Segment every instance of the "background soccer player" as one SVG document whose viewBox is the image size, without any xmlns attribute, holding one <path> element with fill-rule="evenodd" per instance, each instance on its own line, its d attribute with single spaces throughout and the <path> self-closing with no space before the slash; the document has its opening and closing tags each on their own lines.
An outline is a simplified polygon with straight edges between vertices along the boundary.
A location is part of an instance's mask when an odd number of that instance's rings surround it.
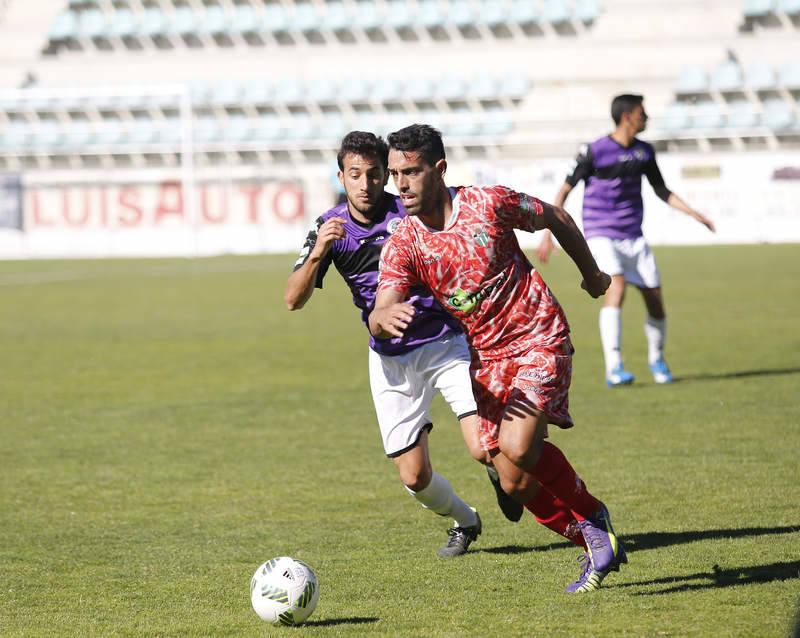
<svg viewBox="0 0 800 638">
<path fill-rule="evenodd" d="M 419 287 L 412 291 L 412 303 L 418 312 L 417 319 L 402 338 L 377 341 L 370 336 L 369 365 L 370 383 L 386 455 L 393 460 L 408 491 L 424 507 L 455 520 L 455 527 L 448 531 L 448 541 L 439 551 L 439 556 L 448 557 L 463 554 L 481 532 L 481 518 L 455 492 L 447 480 L 432 470 L 428 449 L 431 400 L 439 390 L 460 420 L 464 437 L 474 457 L 483 461 L 485 456 L 478 442 L 476 408 L 469 375 L 470 357 L 466 341 L 457 321 L 444 312 L 426 289 Z M 320 287 L 332 262 L 348 285 L 365 324 L 374 302 L 380 250 L 406 212 L 395 196 L 383 190 L 388 180 L 386 142 L 372 133 L 354 131 L 344 137 L 338 154 L 339 178 L 345 190 L 347 201 L 331 209 L 316 220 L 286 285 L 285 302 L 290 310 L 301 309 L 310 298 L 315 287 Z M 497 479 L 498 502 L 509 520 L 519 520 L 523 508 L 501 492 Z"/>
<path fill-rule="evenodd" d="M 624 368 L 621 352 L 622 321 L 621 312 L 626 282 L 635 285 L 642 294 L 648 314 L 644 329 L 648 345 L 648 362 L 656 383 L 668 383 L 674 380 L 663 355 L 667 323 L 662 297 L 660 277 L 653 254 L 642 233 L 643 207 L 641 192 L 642 175 L 646 176 L 656 194 L 670 206 L 689 215 L 712 231 L 716 229 L 710 220 L 693 209 L 667 187 L 657 165 L 653 146 L 638 139 L 635 135 L 645 129 L 647 120 L 642 96 L 627 94 L 614 97 L 610 112 L 617 127 L 612 133 L 582 147 L 575 161 L 575 166 L 556 196 L 553 205 L 562 207 L 570 191 L 581 179 L 586 181 L 583 202 L 583 228 L 589 246 L 599 266 L 613 277 L 599 315 L 599 326 L 606 367 L 606 382 L 609 387 L 632 383 L 635 376 Z M 539 261 L 546 263 L 553 246 L 550 232 L 544 232 L 538 250 Z"/>
<path fill-rule="evenodd" d="M 568 593 L 595 590 L 607 573 L 626 561 L 624 549 L 614 534 L 607 508 L 589 492 L 560 449 L 546 441 L 548 422 L 563 428 L 573 427 L 567 404 L 573 348 L 564 311 L 519 247 L 514 229 L 532 231 L 551 228 L 584 277 L 582 285 L 594 298 L 604 293 L 611 279 L 599 270 L 577 226 L 567 212 L 501 186 L 448 188 L 444 180 L 447 164 L 440 132 L 427 125 L 412 125 L 389 135 L 389 169 L 408 214 L 383 247 L 375 309 L 368 318 L 371 332 L 381 338 L 402 336 L 413 324 L 416 310 L 406 301 L 416 285 L 427 285 L 441 305 L 461 321 L 475 354 L 471 368 L 480 419 L 480 445 L 490 453 L 503 483 L 521 469 L 532 476 L 542 488 L 537 495 L 549 495 L 551 503 L 570 513 L 561 520 L 565 529 L 547 525 L 568 537 L 566 526 L 574 516 L 587 544 L 586 564 L 578 580 L 567 588 Z M 537 514 L 535 500 L 528 507 Z"/>
</svg>

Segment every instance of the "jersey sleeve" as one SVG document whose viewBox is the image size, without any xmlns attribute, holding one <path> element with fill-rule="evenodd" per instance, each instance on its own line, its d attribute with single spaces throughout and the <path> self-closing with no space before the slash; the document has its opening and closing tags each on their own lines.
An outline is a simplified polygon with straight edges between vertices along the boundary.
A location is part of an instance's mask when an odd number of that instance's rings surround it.
<svg viewBox="0 0 800 638">
<path fill-rule="evenodd" d="M 591 149 L 587 143 L 581 146 L 572 166 L 571 171 L 565 179 L 566 183 L 573 187 L 582 180 L 584 180 L 594 172 L 593 157 Z"/>
<path fill-rule="evenodd" d="M 381 252 L 379 266 L 378 292 L 385 289 L 406 292 L 419 281 L 414 268 L 412 259 L 405 240 L 401 233 L 395 232 L 385 243 Z"/>
<path fill-rule="evenodd" d="M 651 148 L 650 157 L 646 163 L 644 169 L 644 173 L 653 189 L 659 188 L 665 185 L 665 182 L 656 161 L 655 151 Z"/>
<path fill-rule="evenodd" d="M 316 243 L 318 235 L 319 229 L 325 221 L 322 217 L 318 217 L 308 232 L 305 242 L 295 263 L 293 271 L 300 269 L 307 261 Z M 325 275 L 332 261 L 332 251 L 329 251 L 321 260 L 318 270 L 315 285 L 316 288 L 323 288 L 322 283 Z"/>
<path fill-rule="evenodd" d="M 504 187 L 497 187 L 497 191 L 500 197 L 498 211 L 505 224 L 518 229 L 532 233 L 536 231 L 536 216 L 543 214 L 542 202 L 533 196 Z"/>
</svg>

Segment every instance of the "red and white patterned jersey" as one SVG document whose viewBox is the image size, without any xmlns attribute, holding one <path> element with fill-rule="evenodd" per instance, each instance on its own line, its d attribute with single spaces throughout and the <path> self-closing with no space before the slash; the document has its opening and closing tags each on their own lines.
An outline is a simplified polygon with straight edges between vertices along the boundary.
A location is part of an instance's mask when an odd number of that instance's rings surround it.
<svg viewBox="0 0 800 638">
<path fill-rule="evenodd" d="M 382 250 L 378 290 L 387 289 L 406 291 L 418 282 L 429 287 L 440 304 L 461 321 L 470 342 L 482 360 L 495 360 L 510 357 L 537 347 L 554 347 L 568 337 L 569 326 L 562 308 L 520 248 L 513 229 L 535 232 L 535 216 L 544 212 L 538 199 L 502 186 L 458 188 L 454 197 L 452 215 L 442 231 L 431 230 L 416 217 L 409 216 L 401 222 Z"/>
</svg>

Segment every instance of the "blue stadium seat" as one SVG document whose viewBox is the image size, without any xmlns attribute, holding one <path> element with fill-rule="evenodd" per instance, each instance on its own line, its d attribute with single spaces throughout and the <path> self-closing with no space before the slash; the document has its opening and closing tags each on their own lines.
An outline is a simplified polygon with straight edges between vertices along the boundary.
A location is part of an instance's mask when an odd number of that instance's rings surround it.
<svg viewBox="0 0 800 638">
<path fill-rule="evenodd" d="M 297 2 L 293 4 L 295 9 L 292 21 L 292 28 L 298 31 L 305 32 L 318 30 L 322 25 L 322 20 L 315 7 L 311 2 Z"/>
<path fill-rule="evenodd" d="M 259 117 L 255 125 L 253 134 L 255 139 L 262 141 L 274 141 L 282 138 L 284 133 L 282 124 L 279 117 L 274 114 L 266 114 Z"/>
<path fill-rule="evenodd" d="M 368 83 L 361 75 L 351 75 L 343 78 L 339 88 L 339 95 L 341 99 L 353 103 L 359 103 L 368 102 L 370 95 L 370 88 Z"/>
<path fill-rule="evenodd" d="M 310 114 L 306 113 L 296 113 L 292 115 L 287 124 L 286 137 L 291 140 L 302 141 L 310 140 L 316 137 L 318 132 L 318 128 L 314 120 Z"/>
<path fill-rule="evenodd" d="M 31 144 L 32 134 L 27 122 L 13 120 L 6 123 L 0 132 L 0 143 L 4 149 L 22 149 L 27 147 Z"/>
<path fill-rule="evenodd" d="M 148 7 L 144 11 L 139 31 L 141 35 L 147 36 L 153 38 L 166 35 L 168 30 L 167 18 L 161 9 L 157 7 Z"/>
<path fill-rule="evenodd" d="M 80 34 L 82 37 L 93 38 L 106 37 L 109 32 L 109 24 L 105 16 L 104 12 L 98 9 L 91 9 L 82 12 L 80 15 Z"/>
<path fill-rule="evenodd" d="M 430 125 L 438 129 L 445 137 L 449 135 L 449 129 L 447 119 L 439 110 L 434 107 L 427 107 L 419 110 L 419 115 L 415 117 L 418 122 Z"/>
<path fill-rule="evenodd" d="M 767 16 L 775 10 L 775 0 L 745 0 L 745 3 L 743 11 L 744 16 L 754 18 Z"/>
<path fill-rule="evenodd" d="M 741 89 L 743 84 L 743 74 L 741 68 L 738 63 L 731 61 L 726 61 L 716 66 L 711 73 L 710 83 L 712 88 L 721 91 L 735 91 Z"/>
<path fill-rule="evenodd" d="M 193 126 L 193 137 L 196 142 L 206 143 L 219 141 L 222 137 L 222 132 L 218 121 L 212 117 L 203 117 L 194 119 Z"/>
<path fill-rule="evenodd" d="M 260 78 L 250 78 L 244 88 L 244 92 L 242 97 L 243 103 L 257 106 L 261 105 L 265 105 L 271 102 L 274 97 L 274 91 L 272 85 L 268 80 Z"/>
<path fill-rule="evenodd" d="M 794 112 L 790 104 L 786 101 L 780 98 L 772 98 L 764 101 L 763 121 L 766 126 L 772 130 L 777 131 L 796 127 L 797 121 Z"/>
<path fill-rule="evenodd" d="M 340 141 L 348 131 L 347 125 L 339 113 L 325 113 L 319 127 L 318 134 L 321 139 Z"/>
<path fill-rule="evenodd" d="M 502 77 L 500 85 L 499 92 L 501 96 L 514 99 L 521 99 L 529 94 L 531 87 L 531 82 L 529 77 L 526 73 L 520 72 L 508 72 Z"/>
<path fill-rule="evenodd" d="M 210 101 L 214 104 L 220 106 L 237 106 L 241 104 L 243 92 L 243 88 L 235 81 L 229 78 L 226 78 L 219 81 L 213 88 L 210 95 Z"/>
<path fill-rule="evenodd" d="M 36 147 L 41 148 L 54 148 L 58 146 L 63 142 L 64 136 L 60 123 L 54 120 L 40 120 L 33 130 L 32 144 Z"/>
<path fill-rule="evenodd" d="M 545 0 L 542 15 L 543 19 L 548 22 L 555 25 L 562 24 L 570 21 L 572 16 L 569 5 L 563 0 Z"/>
<path fill-rule="evenodd" d="M 395 102 L 401 100 L 403 96 L 403 85 L 400 79 L 395 77 L 385 75 L 381 75 L 375 81 L 373 86 L 372 95 L 375 100 L 379 102 Z"/>
<path fill-rule="evenodd" d="M 481 0 L 479 12 L 478 22 L 486 25 L 490 27 L 495 27 L 500 25 L 506 23 L 508 14 L 501 0 Z"/>
<path fill-rule="evenodd" d="M 406 28 L 410 27 L 414 24 L 415 16 L 412 9 L 405 0 L 388 0 L 386 4 L 385 24 L 390 27 L 397 29 Z"/>
<path fill-rule="evenodd" d="M 139 25 L 135 14 L 131 9 L 125 8 L 120 8 L 114 11 L 108 32 L 110 36 L 122 38 L 136 36 L 139 31 Z"/>
<path fill-rule="evenodd" d="M 474 25 L 478 22 L 478 14 L 473 5 L 472 0 L 452 0 L 449 7 L 448 22 L 458 27 L 466 27 Z"/>
<path fill-rule="evenodd" d="M 265 5 L 262 17 L 262 23 L 264 30 L 270 33 L 282 33 L 288 31 L 290 24 L 289 16 L 283 5 L 275 3 Z"/>
<path fill-rule="evenodd" d="M 152 119 L 146 118 L 137 118 L 131 122 L 125 138 L 128 143 L 139 145 L 152 143 L 156 141 L 158 137 L 158 131 L 155 123 Z"/>
<path fill-rule="evenodd" d="M 180 118 L 174 117 L 170 117 L 165 120 L 163 125 L 158 129 L 156 129 L 156 139 L 159 143 L 166 144 L 177 144 L 184 141 L 184 123 Z"/>
<path fill-rule="evenodd" d="M 247 116 L 241 115 L 236 115 L 228 118 L 222 125 L 221 137 L 225 140 L 231 142 L 242 142 L 249 141 L 252 130 L 251 121 Z"/>
<path fill-rule="evenodd" d="M 360 0 L 354 5 L 353 22 L 354 26 L 363 30 L 371 30 L 379 28 L 383 22 L 383 16 L 378 6 L 371 0 Z"/>
<path fill-rule="evenodd" d="M 778 12 L 783 13 L 790 16 L 800 16 L 800 0 L 778 0 Z"/>
<path fill-rule="evenodd" d="M 785 63 L 781 68 L 779 78 L 779 82 L 782 87 L 789 89 L 800 89 L 800 60 L 793 60 Z"/>
<path fill-rule="evenodd" d="M 433 99 L 435 92 L 434 85 L 431 79 L 421 75 L 410 77 L 406 83 L 404 96 L 413 101 L 428 101 Z"/>
<path fill-rule="evenodd" d="M 741 99 L 730 102 L 728 106 L 728 115 L 727 119 L 729 127 L 738 128 L 752 128 L 757 126 L 759 121 L 758 114 L 753 104 L 747 100 Z"/>
<path fill-rule="evenodd" d="M 187 6 L 178 6 L 175 9 L 169 24 L 169 33 L 181 36 L 197 35 L 199 30 L 198 25 L 198 19 L 193 9 Z"/>
<path fill-rule="evenodd" d="M 439 81 L 435 89 L 435 93 L 437 97 L 446 100 L 452 101 L 465 99 L 467 92 L 467 86 L 465 80 L 460 76 L 452 73 L 448 73 L 440 77 Z"/>
<path fill-rule="evenodd" d="M 675 132 L 687 129 L 690 125 L 689 109 L 687 104 L 683 102 L 674 102 L 667 105 L 663 114 L 660 119 L 661 128 L 666 131 L 671 132 Z"/>
<path fill-rule="evenodd" d="M 499 137 L 507 134 L 511 132 L 513 128 L 513 124 L 507 112 L 501 107 L 487 107 L 484 112 L 483 120 L 480 131 L 481 135 L 492 137 Z"/>
<path fill-rule="evenodd" d="M 293 76 L 285 76 L 277 81 L 274 86 L 275 90 L 275 99 L 280 102 L 285 103 L 301 103 L 305 101 L 305 88 L 302 82 Z"/>
<path fill-rule="evenodd" d="M 777 80 L 774 68 L 768 62 L 757 62 L 748 68 L 745 77 L 745 85 L 749 88 L 755 91 L 766 90 L 771 90 L 777 88 Z"/>
<path fill-rule="evenodd" d="M 325 15 L 323 21 L 324 27 L 332 31 L 340 31 L 348 29 L 352 24 L 352 18 L 343 3 L 338 1 L 334 1 L 326 3 Z"/>
<path fill-rule="evenodd" d="M 48 36 L 51 41 L 63 41 L 77 38 L 79 33 L 79 22 L 77 13 L 73 11 L 63 11 L 56 16 L 50 28 Z"/>
<path fill-rule="evenodd" d="M 498 99 L 499 95 L 499 87 L 495 77 L 485 72 L 477 72 L 471 79 L 468 89 L 468 94 L 475 99 L 488 100 Z"/>
<path fill-rule="evenodd" d="M 319 103 L 330 103 L 336 100 L 338 93 L 337 87 L 335 81 L 329 76 L 319 76 L 308 81 L 306 85 L 306 93 L 309 100 Z"/>
<path fill-rule="evenodd" d="M 694 107 L 694 111 L 692 119 L 692 125 L 696 128 L 709 129 L 722 127 L 725 123 L 725 118 L 718 104 L 712 100 L 703 100 L 697 102 Z"/>
<path fill-rule="evenodd" d="M 417 23 L 427 28 L 433 28 L 442 27 L 446 21 L 446 16 L 442 6 L 439 0 L 418 0 L 417 9 Z"/>
<path fill-rule="evenodd" d="M 506 21 L 522 25 L 538 23 L 540 17 L 535 4 L 529 0 L 513 0 L 510 10 L 506 14 Z"/>
<path fill-rule="evenodd" d="M 703 68 L 697 65 L 686 65 L 681 70 L 677 79 L 675 90 L 679 93 L 702 93 L 707 91 L 709 86 L 707 74 Z"/>
<path fill-rule="evenodd" d="M 259 19 L 253 6 L 249 4 L 234 5 L 230 26 L 231 32 L 237 33 L 242 35 L 255 33 L 259 31 Z"/>
<path fill-rule="evenodd" d="M 96 143 L 109 146 L 121 143 L 124 138 L 124 129 L 121 121 L 114 119 L 104 120 L 97 125 L 94 138 Z"/>
<path fill-rule="evenodd" d="M 576 0 L 574 8 L 574 14 L 577 19 L 583 22 L 588 23 L 595 21 L 599 17 L 602 12 L 602 7 L 599 0 Z"/>
<path fill-rule="evenodd" d="M 208 103 L 211 96 L 211 89 L 203 80 L 192 80 L 189 85 L 189 90 L 192 102 L 195 106 Z"/>
<path fill-rule="evenodd" d="M 468 108 L 461 108 L 453 111 L 449 118 L 448 129 L 450 135 L 460 137 L 474 136 L 481 132 L 481 125 L 480 116 Z"/>
<path fill-rule="evenodd" d="M 218 36 L 229 32 L 231 26 L 228 20 L 227 15 L 223 7 L 216 5 L 206 6 L 203 15 L 200 31 L 213 36 Z"/>
</svg>

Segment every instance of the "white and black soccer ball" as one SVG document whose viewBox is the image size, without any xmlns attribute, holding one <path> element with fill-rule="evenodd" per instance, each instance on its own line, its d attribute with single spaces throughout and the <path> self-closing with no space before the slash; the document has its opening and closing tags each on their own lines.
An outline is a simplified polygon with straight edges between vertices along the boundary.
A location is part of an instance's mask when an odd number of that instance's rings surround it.
<svg viewBox="0 0 800 638">
<path fill-rule="evenodd" d="M 285 556 L 270 559 L 259 566 L 252 577 L 250 587 L 251 602 L 254 610 L 261 619 L 272 624 L 295 625 L 302 623 L 312 614 L 318 602 L 319 588 L 316 576 L 310 567 L 301 561 Z"/>
</svg>

